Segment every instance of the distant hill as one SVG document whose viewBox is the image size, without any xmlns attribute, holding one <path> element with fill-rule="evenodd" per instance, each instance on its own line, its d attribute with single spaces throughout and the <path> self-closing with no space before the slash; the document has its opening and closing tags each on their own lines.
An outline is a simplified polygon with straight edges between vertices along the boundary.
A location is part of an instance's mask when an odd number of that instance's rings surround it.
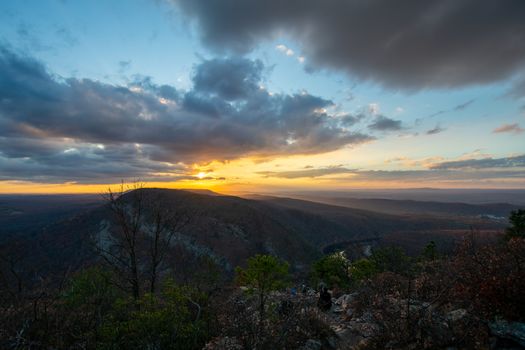
<svg viewBox="0 0 525 350">
<path fill-rule="evenodd" d="M 487 229 L 497 230 L 503 227 L 501 223 L 481 219 L 465 220 L 427 215 L 395 215 L 295 199 L 260 196 L 252 199 L 221 195 L 211 192 L 159 189 L 142 189 L 146 197 L 171 211 L 189 211 L 193 215 L 188 225 L 177 234 L 174 247 L 178 250 L 180 259 L 176 264 L 182 268 L 192 269 L 191 260 L 196 256 L 209 256 L 221 264 L 226 271 L 230 271 L 237 265 L 243 264 L 249 256 L 259 253 L 274 254 L 290 262 L 295 269 L 300 271 L 322 255 L 326 247 L 369 238 L 379 238 L 385 242 L 405 244 L 410 251 L 416 252 L 431 239 L 465 233 L 473 223 Z M 84 211 L 77 208 L 66 219 L 60 214 L 58 222 L 46 224 L 41 232 L 24 241 L 32 253 L 32 258 L 46 262 L 41 267 L 53 271 L 69 266 L 78 266 L 96 258 L 93 251 L 93 242 L 113 219 L 105 205 L 90 203 Z M 445 236 L 438 235 L 441 231 L 446 232 Z"/>
<path fill-rule="evenodd" d="M 317 199 L 319 202 L 332 204 L 346 207 L 386 213 L 391 214 L 428 214 L 454 216 L 482 216 L 498 218 L 505 220 L 511 211 L 521 208 L 521 206 L 504 203 L 478 204 L 473 204 L 454 202 L 438 202 L 430 201 L 400 200 L 377 198 L 355 198 L 333 197 L 328 198 L 322 197 Z"/>
<path fill-rule="evenodd" d="M 323 246 L 336 241 L 346 240 L 372 233 L 372 230 L 365 230 L 366 222 L 356 223 L 355 227 L 351 227 L 345 223 L 325 218 L 321 215 L 309 212 L 277 206 L 270 203 L 231 196 L 212 195 L 180 190 L 152 189 L 143 189 L 149 198 L 158 202 L 163 207 L 173 211 L 187 211 L 193 213 L 191 221 L 180 233 L 176 242 L 196 254 L 203 254 L 212 256 L 223 263 L 226 269 L 230 269 L 242 263 L 249 257 L 257 253 L 268 253 L 277 255 L 293 263 L 298 268 L 321 256 Z M 40 237 L 47 251 L 52 255 L 56 249 L 62 255 L 61 260 L 76 259 L 75 251 L 83 247 L 88 250 L 85 243 L 92 236 L 97 234 L 104 228 L 104 222 L 111 221 L 111 216 L 105 207 L 101 206 L 48 227 Z"/>
<path fill-rule="evenodd" d="M 100 206 L 102 199 L 100 195 L 0 195 L 0 242 L 5 239 L 10 235 L 19 235 L 29 236 L 37 234 L 44 228 L 49 225 L 61 220 L 66 219 L 78 213 L 85 212 L 90 209 Z"/>
<path fill-rule="evenodd" d="M 475 204 L 483 204 L 506 203 L 521 206 L 525 206 L 525 189 L 447 189 L 425 188 L 417 188 L 413 189 L 362 189 L 331 191 L 314 190 L 308 191 L 285 191 L 280 193 L 279 196 L 293 198 L 307 198 L 311 200 L 317 201 L 321 198 L 338 198 L 371 199 L 409 200 L 423 202 L 458 203 Z"/>
<path fill-rule="evenodd" d="M 310 200 L 286 198 L 251 194 L 250 198 L 276 206 L 318 214 L 329 220 L 345 225 L 351 230 L 360 230 L 361 234 L 356 237 L 380 237 L 380 245 L 397 245 L 402 247 L 410 254 L 418 254 L 430 240 L 434 240 L 442 250 L 449 251 L 453 249 L 456 242 L 472 232 L 482 241 L 489 241 L 501 233 L 507 222 L 506 218 L 510 211 L 520 207 L 507 204 L 496 204 L 478 205 L 459 203 L 422 202 L 405 200 L 336 198 L 335 200 L 323 197 Z"/>
<path fill-rule="evenodd" d="M 209 195 L 214 196 L 218 196 L 223 195 L 216 192 L 212 191 L 208 189 L 185 189 L 185 191 L 186 191 L 199 194 Z"/>
</svg>

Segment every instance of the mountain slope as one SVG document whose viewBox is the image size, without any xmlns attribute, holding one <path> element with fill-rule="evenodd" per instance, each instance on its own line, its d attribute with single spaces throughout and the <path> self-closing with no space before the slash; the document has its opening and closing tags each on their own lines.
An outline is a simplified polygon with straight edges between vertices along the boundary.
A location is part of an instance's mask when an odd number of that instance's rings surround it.
<svg viewBox="0 0 525 350">
<path fill-rule="evenodd" d="M 264 202 L 229 196 L 211 195 L 179 190 L 151 189 L 143 189 L 147 201 L 154 201 L 161 206 L 175 212 L 182 211 L 191 213 L 191 221 L 178 233 L 175 243 L 196 254 L 209 255 L 222 262 L 228 270 L 243 263 L 249 257 L 258 253 L 267 253 L 274 254 L 291 262 L 295 266 L 299 268 L 308 264 L 322 254 L 322 247 L 335 241 L 352 239 L 361 233 L 357 230 L 352 230 L 346 225 L 324 218 L 320 215 L 303 211 L 278 207 Z M 97 208 L 47 227 L 40 237 L 41 245 L 49 255 L 54 255 L 61 261 L 70 261 L 89 254 L 90 242 L 100 234 L 112 219 L 107 207 L 101 206 Z M 126 194 L 123 198 L 127 201 L 130 194 Z M 78 254 L 81 249 L 84 254 Z"/>
<path fill-rule="evenodd" d="M 294 268 L 300 270 L 322 255 L 324 248 L 336 244 L 369 238 L 382 238 L 405 232 L 421 232 L 419 242 L 429 242 L 424 232 L 442 230 L 467 230 L 472 222 L 427 216 L 393 215 L 287 198 L 259 197 L 255 200 L 212 193 L 162 189 L 143 189 L 146 200 L 172 212 L 191 212 L 191 221 L 175 236 L 174 245 L 180 258 L 177 264 L 191 270 L 191 258 L 197 256 L 209 256 L 229 271 L 245 262 L 247 258 L 258 253 L 274 254 L 290 262 Z M 73 267 L 95 259 L 93 245 L 103 232 L 112 232 L 113 217 L 105 204 L 48 226 L 36 238 L 29 242 L 35 259 L 40 259 L 51 272 L 69 265 Z M 131 193 L 123 195 L 123 200 L 131 200 Z"/>
</svg>

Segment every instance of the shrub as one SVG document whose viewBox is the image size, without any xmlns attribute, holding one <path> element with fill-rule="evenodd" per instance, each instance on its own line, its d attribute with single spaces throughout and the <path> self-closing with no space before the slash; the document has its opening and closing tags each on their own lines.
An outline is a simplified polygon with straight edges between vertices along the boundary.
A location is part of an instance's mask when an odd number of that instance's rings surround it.
<svg viewBox="0 0 525 350">
<path fill-rule="evenodd" d="M 350 271 L 350 263 L 343 254 L 333 254 L 324 257 L 314 263 L 313 266 L 312 279 L 315 285 L 321 282 L 326 283 L 329 288 L 339 287 L 340 288 L 345 289 L 349 288 L 351 284 Z"/>
<path fill-rule="evenodd" d="M 384 248 L 376 249 L 369 258 L 375 265 L 379 272 L 385 272 L 387 271 L 403 275 L 407 275 L 412 273 L 413 263 L 412 259 L 406 255 L 402 249 L 398 247 L 386 247 Z"/>
<path fill-rule="evenodd" d="M 259 299 L 259 315 L 261 320 L 264 320 L 265 306 L 269 292 L 284 288 L 288 284 L 289 276 L 289 266 L 287 262 L 281 261 L 275 257 L 270 255 L 257 255 L 248 259 L 248 265 L 246 269 L 236 267 L 236 280 L 238 284 L 249 287 L 249 292 L 257 294 Z"/>
<path fill-rule="evenodd" d="M 510 320 L 525 320 L 525 272 L 525 239 L 519 238 L 513 238 L 499 245 L 486 246 L 479 248 L 474 247 L 470 241 L 466 241 L 461 247 L 458 253 L 453 260 L 453 267 L 458 279 L 455 288 L 455 298 L 461 300 L 482 316 L 488 318 L 503 317 Z"/>
<path fill-rule="evenodd" d="M 520 209 L 518 210 L 512 211 L 509 217 L 509 221 L 511 225 L 506 230 L 506 236 L 507 240 L 514 238 L 525 238 L 525 209 Z"/>
<path fill-rule="evenodd" d="M 164 286 L 160 296 L 149 294 L 144 295 L 138 302 L 138 308 L 134 299 L 121 299 L 116 302 L 113 310 L 101 327 L 101 340 L 97 348 L 104 349 L 112 349 L 116 347 L 130 349 L 201 349 L 207 340 L 201 307 L 199 303 L 199 295 L 194 295 L 194 291 L 179 287 L 168 281 Z"/>
<path fill-rule="evenodd" d="M 378 269 L 373 260 L 365 259 L 361 259 L 352 263 L 350 267 L 350 274 L 353 282 L 359 282 L 363 280 L 368 279 L 378 273 Z"/>
</svg>

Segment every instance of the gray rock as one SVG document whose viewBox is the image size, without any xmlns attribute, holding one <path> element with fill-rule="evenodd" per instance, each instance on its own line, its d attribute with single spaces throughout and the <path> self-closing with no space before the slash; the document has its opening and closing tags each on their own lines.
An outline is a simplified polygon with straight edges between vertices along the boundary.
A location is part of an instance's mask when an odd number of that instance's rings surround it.
<svg viewBox="0 0 525 350">
<path fill-rule="evenodd" d="M 366 322 L 371 323 L 373 322 L 374 318 L 371 312 L 370 311 L 366 311 L 362 314 L 361 319 Z"/>
<path fill-rule="evenodd" d="M 344 309 L 336 306 L 332 308 L 332 312 L 336 314 L 339 314 L 344 312 Z"/>
<path fill-rule="evenodd" d="M 330 347 L 332 348 L 336 348 L 337 344 L 337 341 L 335 337 L 329 337 L 327 340 Z"/>
<path fill-rule="evenodd" d="M 335 301 L 334 303 L 340 307 L 344 309 L 348 308 L 353 301 L 355 297 L 355 294 L 344 294 Z"/>
<path fill-rule="evenodd" d="M 348 323 L 348 327 L 358 334 L 366 338 L 370 337 L 377 333 L 379 329 L 379 327 L 374 323 L 365 322 L 359 321 L 351 321 Z"/>
<path fill-rule="evenodd" d="M 335 330 L 338 340 L 337 344 L 340 346 L 335 348 L 339 349 L 352 349 L 364 339 L 363 335 L 359 334 L 357 331 L 350 328 L 340 328 Z"/>
<path fill-rule="evenodd" d="M 241 350 L 244 348 L 241 344 L 236 338 L 232 337 L 220 337 L 214 339 L 208 343 L 206 345 L 203 349 L 204 350 Z"/>
<path fill-rule="evenodd" d="M 302 350 L 321 350 L 322 346 L 322 344 L 320 341 L 312 339 L 310 339 L 299 349 Z"/>
<path fill-rule="evenodd" d="M 458 309 L 452 311 L 447 314 L 447 319 L 452 322 L 456 322 L 462 319 L 467 315 L 467 311 L 464 309 Z"/>
<path fill-rule="evenodd" d="M 524 347 L 525 347 L 525 323 L 515 322 L 510 322 L 503 320 L 501 320 L 488 324 L 492 334 L 500 338 L 510 340 Z"/>
</svg>

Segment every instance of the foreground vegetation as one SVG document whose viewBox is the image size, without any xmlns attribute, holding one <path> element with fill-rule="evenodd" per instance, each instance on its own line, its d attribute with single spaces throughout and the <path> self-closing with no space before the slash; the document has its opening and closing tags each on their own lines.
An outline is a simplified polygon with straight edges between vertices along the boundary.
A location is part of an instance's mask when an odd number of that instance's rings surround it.
<svg viewBox="0 0 525 350">
<path fill-rule="evenodd" d="M 100 259 L 60 276 L 34 279 L 13 262 L 2 257 L 0 269 L 0 349 L 290 349 L 413 348 L 486 348 L 495 341 L 494 322 L 525 322 L 525 211 L 512 212 L 508 231 L 498 244 L 477 246 L 472 233 L 467 235 L 452 255 L 442 255 L 431 241 L 418 257 L 407 257 L 400 248 L 388 247 L 374 250 L 370 256 L 349 262 L 342 253 L 323 257 L 312 265 L 308 283 L 297 280 L 288 263 L 270 255 L 257 255 L 248 260 L 245 267 L 238 267 L 233 275 L 223 274 L 213 259 L 203 258 L 203 264 L 189 280 L 181 281 L 176 279 L 177 266 L 169 266 L 170 224 L 184 225 L 184 216 L 170 217 L 160 211 L 137 207 L 125 209 L 113 196 L 108 200 L 116 216 L 122 220 L 121 230 L 113 237 L 120 250 L 99 250 Z M 316 307 L 317 289 L 320 285 L 328 287 L 335 298 L 340 297 L 339 310 L 323 312 Z M 148 215 L 154 224 L 148 227 L 149 244 L 139 244 L 141 236 L 139 221 Z M 343 325 L 348 333 L 336 333 Z M 513 344 L 519 344 L 519 340 L 508 339 Z"/>
</svg>

